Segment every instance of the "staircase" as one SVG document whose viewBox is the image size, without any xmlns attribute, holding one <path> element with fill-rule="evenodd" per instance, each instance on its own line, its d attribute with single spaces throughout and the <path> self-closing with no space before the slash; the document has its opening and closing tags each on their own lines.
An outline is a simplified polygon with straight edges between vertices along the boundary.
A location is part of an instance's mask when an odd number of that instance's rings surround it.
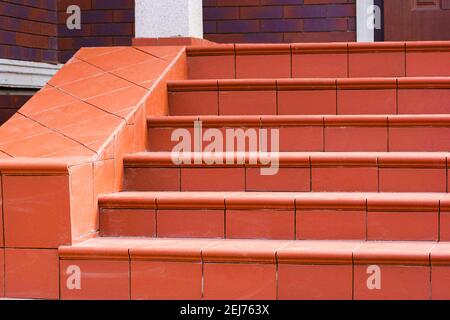
<svg viewBox="0 0 450 320">
<path fill-rule="evenodd" d="M 449 70 L 437 69 L 431 61 L 439 58 L 439 52 L 422 51 L 405 62 L 389 44 L 353 47 L 355 62 L 348 67 L 346 44 L 323 44 L 305 49 L 300 45 L 227 45 L 187 48 L 190 80 L 168 82 L 169 116 L 148 117 L 148 152 L 126 155 L 124 159 L 123 192 L 103 195 L 99 198 L 100 228 L 98 237 L 59 249 L 62 299 L 446 299 L 450 298 L 450 209 L 449 183 L 450 117 L 450 85 Z M 75 290 L 66 285 L 74 265 L 81 273 L 81 287 Z M 232 152 L 225 152 L 230 132 L 244 134 L 247 144 L 239 145 L 233 136 Z M 190 135 L 181 154 L 172 152 L 180 143 L 179 136 L 173 137 L 175 130 Z M 217 153 L 199 153 L 222 136 Z M 258 146 L 267 142 L 268 149 L 263 155 L 256 153 L 252 140 Z M 261 175 L 275 160 L 277 164 L 277 174 Z M 213 134 L 216 139 L 203 137 L 200 143 L 193 138 L 201 132 Z"/>
</svg>

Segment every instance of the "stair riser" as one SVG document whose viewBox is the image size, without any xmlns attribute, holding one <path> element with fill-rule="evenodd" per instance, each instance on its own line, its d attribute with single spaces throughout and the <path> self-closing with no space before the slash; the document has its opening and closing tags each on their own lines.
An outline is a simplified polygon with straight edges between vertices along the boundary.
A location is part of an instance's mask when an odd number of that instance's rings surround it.
<svg viewBox="0 0 450 320">
<path fill-rule="evenodd" d="M 100 215 L 100 235 L 104 237 L 138 237 L 161 238 L 213 238 L 238 239 L 306 240 L 356 240 L 379 241 L 436 241 L 441 238 L 449 237 L 450 231 L 450 225 L 444 223 L 439 226 L 439 213 L 437 209 L 433 211 L 414 211 L 406 209 L 402 211 L 395 210 L 387 211 L 368 211 L 364 209 L 292 209 L 288 210 L 266 209 L 253 209 L 249 210 L 235 209 L 164 209 L 160 210 L 152 209 L 108 209 L 102 208 Z"/>
<path fill-rule="evenodd" d="M 188 75 L 190 79 L 219 79 L 278 78 L 301 78 L 366 77 L 400 77 L 439 76 L 450 76 L 449 69 L 450 52 L 407 52 L 400 47 L 392 52 L 350 52 L 342 51 L 338 53 L 295 53 L 291 54 L 288 48 L 284 53 L 272 54 L 257 53 L 253 54 L 235 54 L 231 50 L 229 54 L 194 56 L 188 52 Z"/>
<path fill-rule="evenodd" d="M 391 115 L 400 114 L 450 114 L 450 89 L 398 89 L 345 90 L 339 89 L 337 90 L 295 90 L 289 91 L 285 90 L 243 91 L 193 91 L 169 92 L 169 113 L 173 116 L 206 115 L 336 115 L 381 114 Z"/>
<path fill-rule="evenodd" d="M 341 300 L 390 299 L 424 299 L 449 299 L 449 292 L 445 281 L 450 275 L 450 266 L 385 265 L 379 265 L 382 283 L 381 290 L 370 290 L 367 285 L 370 274 L 368 265 L 357 265 L 353 266 L 351 262 L 338 265 L 329 264 L 325 265 L 306 264 L 262 263 L 234 263 L 228 262 L 212 263 L 197 261 L 149 261 L 135 260 L 131 257 L 131 261 L 91 260 L 60 260 L 60 276 L 61 298 L 66 300 L 73 299 L 178 299 L 182 300 L 253 299 L 263 300 L 288 299 L 337 299 Z M 65 273 L 69 267 L 75 265 L 81 269 L 81 290 L 67 290 L 67 284 L 70 274 Z M 104 290 L 106 284 L 109 290 Z"/>
<path fill-rule="evenodd" d="M 410 151 L 429 152 L 450 151 L 450 127 L 428 127 L 404 126 L 400 127 L 346 126 L 339 127 L 331 126 L 291 126 L 287 127 L 265 127 L 268 137 L 270 137 L 272 129 L 279 129 L 279 152 L 300 152 L 304 151 L 321 152 L 350 152 L 354 151 L 369 152 L 406 152 Z M 148 132 L 148 150 L 156 152 L 164 151 L 170 152 L 180 143 L 171 141 L 171 135 L 179 128 L 161 127 L 149 127 Z M 191 142 L 191 151 L 194 151 L 194 128 L 185 128 L 190 132 Z M 226 147 L 226 129 L 218 127 L 222 133 L 224 150 Z M 258 128 L 250 128 L 256 131 L 256 137 L 261 132 Z M 267 151 L 271 151 L 271 142 L 269 138 Z M 203 142 L 202 150 L 211 143 Z M 250 151 L 247 141 L 245 149 L 240 151 Z M 232 151 L 236 151 L 236 145 Z M 204 127 L 203 132 L 208 129 Z"/>
<path fill-rule="evenodd" d="M 133 168 L 125 168 L 125 174 L 124 187 L 126 191 L 285 191 L 308 192 L 447 192 L 448 179 L 446 168 L 409 168 L 343 167 L 326 167 L 280 168 L 276 175 L 261 175 L 260 168 L 226 167 L 228 168 L 207 167 L 191 168 L 187 167 Z"/>
</svg>

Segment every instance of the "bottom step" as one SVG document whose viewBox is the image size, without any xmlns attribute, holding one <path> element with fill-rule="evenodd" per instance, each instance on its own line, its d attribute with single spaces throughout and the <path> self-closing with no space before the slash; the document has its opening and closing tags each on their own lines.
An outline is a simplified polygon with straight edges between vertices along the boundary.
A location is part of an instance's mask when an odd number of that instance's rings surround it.
<svg viewBox="0 0 450 320">
<path fill-rule="evenodd" d="M 184 299 L 188 300 L 207 299 L 259 299 L 263 300 L 290 299 L 450 299 L 450 242 L 375 242 L 353 241 L 298 241 L 252 240 L 96 238 L 70 247 L 59 247 L 61 299 Z"/>
</svg>

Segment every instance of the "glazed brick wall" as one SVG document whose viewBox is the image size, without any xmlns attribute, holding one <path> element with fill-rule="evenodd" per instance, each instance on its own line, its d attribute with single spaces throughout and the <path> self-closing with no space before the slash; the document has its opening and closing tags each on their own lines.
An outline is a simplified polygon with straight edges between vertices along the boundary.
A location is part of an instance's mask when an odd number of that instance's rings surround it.
<svg viewBox="0 0 450 320">
<path fill-rule="evenodd" d="M 319 42 L 356 41 L 356 26 L 355 22 L 356 12 L 356 0 L 203 0 L 204 14 L 204 31 L 206 39 L 217 42 L 235 42 L 239 43 L 252 42 L 286 43 L 297 42 Z"/>
<path fill-rule="evenodd" d="M 0 58 L 56 63 L 65 63 L 80 47 L 99 46 L 130 45 L 134 34 L 134 0 L 0 0 Z M 67 7 L 74 4 L 81 7 L 81 30 L 69 30 L 66 26 L 66 20 L 69 16 L 66 12 Z"/>
<path fill-rule="evenodd" d="M 21 107 L 32 97 L 32 93 L 28 94 L 4 94 L 0 93 L 0 125 L 7 121 L 17 110 Z"/>
</svg>

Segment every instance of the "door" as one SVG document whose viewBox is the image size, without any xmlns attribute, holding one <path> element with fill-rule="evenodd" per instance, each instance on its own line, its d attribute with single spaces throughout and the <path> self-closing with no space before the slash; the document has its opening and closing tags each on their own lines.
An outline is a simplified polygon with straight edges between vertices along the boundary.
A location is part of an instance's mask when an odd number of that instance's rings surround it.
<svg viewBox="0 0 450 320">
<path fill-rule="evenodd" d="M 409 40 L 450 40 L 450 0 L 384 0 L 384 41 Z"/>
</svg>

